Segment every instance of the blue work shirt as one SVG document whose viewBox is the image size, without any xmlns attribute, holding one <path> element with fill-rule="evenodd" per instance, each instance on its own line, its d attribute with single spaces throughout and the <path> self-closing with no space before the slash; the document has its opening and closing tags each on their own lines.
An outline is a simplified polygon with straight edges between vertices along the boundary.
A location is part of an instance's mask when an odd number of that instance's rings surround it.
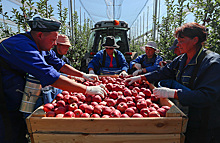
<svg viewBox="0 0 220 143">
<path fill-rule="evenodd" d="M 194 81 L 193 87 L 189 87 L 189 82 L 196 64 L 197 64 L 198 60 L 198 56 L 201 54 L 205 54 L 205 49 L 200 49 L 194 56 L 190 62 L 185 66 L 187 58 L 186 54 L 181 55 L 177 57 L 169 64 L 168 64 L 163 68 L 158 71 L 153 71 L 155 72 L 145 74 L 145 76 L 149 82 L 153 83 L 162 80 L 168 79 L 172 79 L 177 81 L 181 84 L 192 89 L 191 91 L 183 90 L 178 90 L 177 94 L 179 99 L 180 103 L 185 106 L 189 106 L 189 110 L 188 117 L 189 117 L 188 126 L 190 128 L 197 128 L 197 129 L 201 127 L 202 115 L 205 108 L 211 108 L 207 114 L 208 118 L 209 116 L 208 125 L 209 129 L 218 128 L 220 127 L 220 73 L 220 55 L 216 53 L 212 52 L 206 55 L 202 62 L 200 66 L 196 77 Z"/>
<path fill-rule="evenodd" d="M 99 75 L 100 73 L 100 68 L 102 67 L 103 55 L 105 53 L 103 53 L 105 49 L 101 50 L 94 55 L 93 59 L 89 62 L 88 66 L 88 70 L 89 68 L 93 68 L 95 73 Z M 119 65 L 122 72 L 123 70 L 127 72 L 127 71 L 129 67 L 123 54 L 119 51 L 115 49 L 117 52 L 117 54 Z M 106 53 L 106 57 L 105 66 L 106 68 L 110 68 L 109 67 L 111 60 L 110 56 Z M 115 56 L 117 56 L 113 54 L 113 58 L 112 65 L 113 63 L 113 68 L 117 68 L 117 64 Z"/>
<path fill-rule="evenodd" d="M 9 66 L 13 69 L 17 71 L 20 75 L 14 73 L 9 70 L 2 67 L 1 68 L 3 87 L 5 95 L 6 103 L 9 111 L 14 111 L 19 110 L 23 94 L 15 91 L 18 89 L 24 92 L 25 80 L 24 76 L 28 73 L 32 75 L 37 79 L 38 79 L 43 87 L 49 85 L 53 84 L 59 77 L 61 73 L 58 72 L 65 63 L 65 62 L 58 58 L 56 56 L 55 52 L 51 50 L 49 51 L 39 51 L 36 44 L 32 38 L 32 40 L 25 36 L 20 34 L 18 34 L 7 39 L 3 41 L 0 45 L 0 55 Z"/>
<path fill-rule="evenodd" d="M 163 60 L 161 56 L 154 54 L 153 58 L 151 58 L 149 59 L 146 54 L 142 54 L 144 55 L 141 55 L 134 60 L 130 62 L 130 68 L 131 70 L 133 66 L 136 62 L 137 63 L 141 64 L 142 68 L 144 68 L 148 71 L 146 72 L 151 72 L 157 70 L 161 69 L 160 68 L 159 62 Z"/>
</svg>

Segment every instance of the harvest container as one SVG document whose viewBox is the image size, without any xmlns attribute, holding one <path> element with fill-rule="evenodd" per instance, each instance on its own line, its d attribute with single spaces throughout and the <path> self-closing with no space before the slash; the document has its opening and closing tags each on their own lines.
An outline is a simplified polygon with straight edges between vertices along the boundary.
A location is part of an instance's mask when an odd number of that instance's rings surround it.
<svg viewBox="0 0 220 143">
<path fill-rule="evenodd" d="M 185 114 L 180 110 L 168 99 L 160 99 L 160 105 L 166 105 L 171 107 L 167 112 L 165 117 L 158 117 L 136 118 L 66 118 L 46 117 L 42 106 L 33 112 L 26 120 L 29 132 L 31 136 L 31 143 L 96 143 L 144 143 L 183 143 L 185 138 L 183 134 L 185 132 L 187 123 L 187 118 Z"/>
</svg>

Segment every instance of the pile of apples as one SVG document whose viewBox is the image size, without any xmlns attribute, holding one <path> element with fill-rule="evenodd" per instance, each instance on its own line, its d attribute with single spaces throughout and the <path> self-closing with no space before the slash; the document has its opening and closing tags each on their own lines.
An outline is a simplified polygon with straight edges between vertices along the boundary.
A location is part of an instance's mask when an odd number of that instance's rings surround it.
<svg viewBox="0 0 220 143">
<path fill-rule="evenodd" d="M 126 78 L 118 77 L 119 78 L 107 77 L 99 77 L 100 81 L 95 82 L 86 81 L 81 83 L 88 86 L 93 86 L 103 84 L 106 88 L 107 95 L 104 99 L 97 95 L 85 95 L 81 93 L 71 93 L 67 91 L 64 91 L 56 96 L 55 100 L 51 103 L 48 103 L 44 105 L 43 109 L 46 113 L 46 117 L 59 117 L 82 118 L 132 118 L 155 117 L 165 117 L 167 111 L 171 108 L 168 106 L 162 106 L 158 104 L 158 100 L 149 88 L 149 85 L 145 81 L 137 82 L 133 83 L 132 85 L 128 85 L 125 81 Z"/>
</svg>

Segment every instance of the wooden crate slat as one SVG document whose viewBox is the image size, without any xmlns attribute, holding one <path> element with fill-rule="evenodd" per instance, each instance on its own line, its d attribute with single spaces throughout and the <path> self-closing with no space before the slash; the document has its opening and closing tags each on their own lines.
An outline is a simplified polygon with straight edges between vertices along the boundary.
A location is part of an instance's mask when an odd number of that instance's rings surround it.
<svg viewBox="0 0 220 143">
<path fill-rule="evenodd" d="M 90 133 L 181 133 L 182 131 L 182 118 L 180 117 L 164 117 L 156 118 L 152 117 L 144 118 L 127 118 L 122 119 L 118 118 L 99 118 L 97 119 L 79 118 L 72 119 L 68 118 L 56 118 L 50 117 L 52 118 L 46 117 L 33 117 L 30 119 L 32 130 L 32 132 L 51 132 L 56 131 L 69 132 Z"/>
<path fill-rule="evenodd" d="M 35 133 L 34 136 L 35 143 L 144 143 L 142 142 L 149 143 L 180 143 L 180 134 L 135 134 L 128 134 L 118 135 L 112 134 L 89 134 L 85 135 L 81 134 L 39 134 Z"/>
</svg>

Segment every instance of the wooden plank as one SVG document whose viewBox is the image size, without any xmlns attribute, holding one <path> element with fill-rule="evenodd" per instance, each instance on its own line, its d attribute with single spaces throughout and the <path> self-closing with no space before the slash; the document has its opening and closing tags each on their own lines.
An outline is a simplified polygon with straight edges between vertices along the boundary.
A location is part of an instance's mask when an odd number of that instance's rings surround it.
<svg viewBox="0 0 220 143">
<path fill-rule="evenodd" d="M 39 134 L 35 133 L 37 134 L 34 134 L 34 138 L 37 143 L 144 143 L 142 142 L 149 143 L 180 143 L 180 134 L 161 134 L 157 135 L 153 134 L 121 134 L 123 135 L 117 134 L 83 134 Z"/>
<path fill-rule="evenodd" d="M 32 132 L 54 132 L 59 131 L 57 132 L 79 133 L 181 133 L 182 129 L 182 118 L 180 117 L 162 117 L 134 118 L 92 118 L 94 119 L 86 118 L 63 118 L 43 117 L 33 117 L 30 119 L 32 130 Z"/>
</svg>

